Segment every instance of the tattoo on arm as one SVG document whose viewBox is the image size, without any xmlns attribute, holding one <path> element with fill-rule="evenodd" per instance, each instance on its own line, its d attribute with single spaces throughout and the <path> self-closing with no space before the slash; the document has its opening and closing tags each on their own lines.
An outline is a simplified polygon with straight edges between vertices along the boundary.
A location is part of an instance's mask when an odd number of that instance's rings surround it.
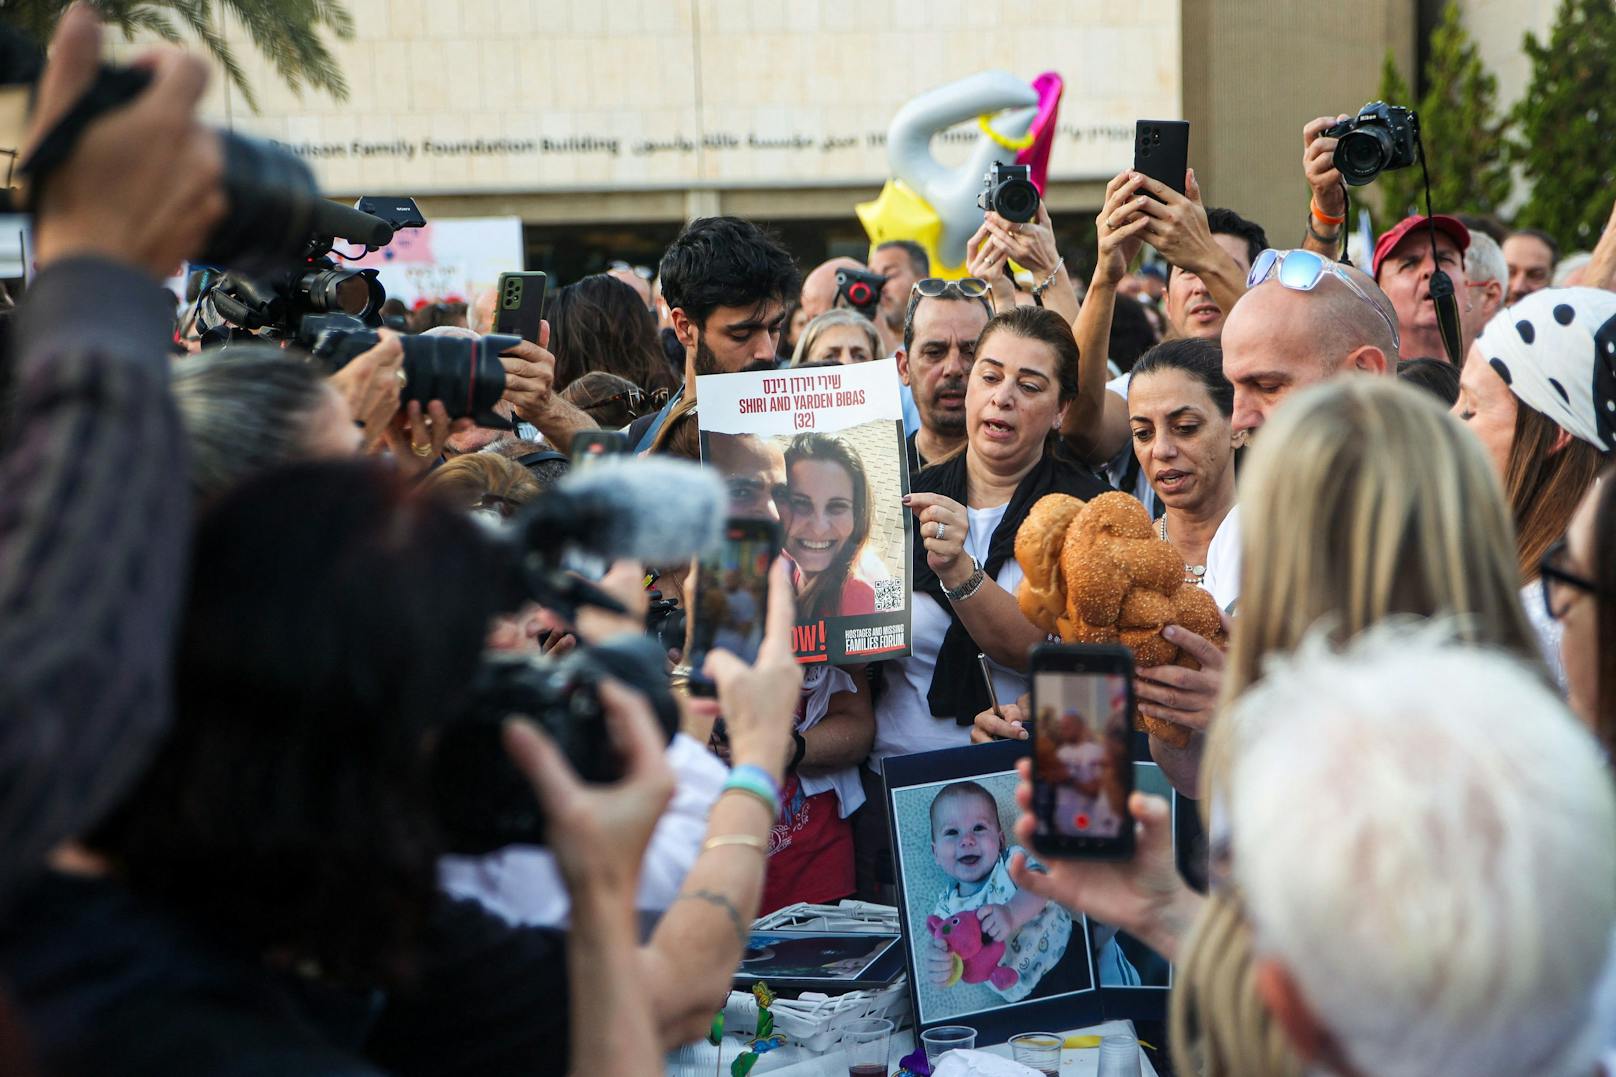
<svg viewBox="0 0 1616 1077">
<path fill-rule="evenodd" d="M 679 894 L 675 900 L 693 899 L 702 901 L 720 908 L 726 912 L 743 947 L 745 946 L 749 933 L 737 908 L 727 896 L 710 890 L 702 889 Z"/>
</svg>

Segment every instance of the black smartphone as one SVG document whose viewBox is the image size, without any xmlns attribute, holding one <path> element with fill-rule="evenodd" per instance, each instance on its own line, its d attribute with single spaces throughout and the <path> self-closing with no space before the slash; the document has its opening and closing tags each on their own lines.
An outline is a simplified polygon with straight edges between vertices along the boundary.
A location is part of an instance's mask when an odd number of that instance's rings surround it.
<svg viewBox="0 0 1616 1077">
<path fill-rule="evenodd" d="M 493 327 L 493 333 L 514 335 L 533 343 L 538 343 L 547 279 L 545 272 L 507 272 L 499 275 Z"/>
<path fill-rule="evenodd" d="M 1117 860 L 1133 856 L 1135 831 L 1126 804 L 1135 786 L 1131 747 L 1134 665 L 1131 652 L 1120 646 L 1046 644 L 1035 647 L 1031 653 L 1032 765 L 1032 795 L 1035 820 L 1034 847 L 1039 853 L 1059 857 Z"/>
<path fill-rule="evenodd" d="M 607 456 L 628 453 L 632 449 L 626 432 L 614 430 L 591 430 L 574 434 L 571 444 L 571 458 L 573 467 L 577 468 L 585 466 Z"/>
<path fill-rule="evenodd" d="M 722 647 L 749 664 L 756 659 L 766 622 L 769 571 L 782 546 L 780 526 L 770 519 L 730 517 L 726 520 L 723 545 L 700 560 L 691 617 L 690 694 L 712 696 L 717 687 L 699 671 L 708 651 Z"/>
<path fill-rule="evenodd" d="M 1187 168 L 1189 124 L 1186 120 L 1137 120 L 1133 169 L 1169 187 L 1181 195 L 1185 192 L 1185 177 Z"/>
</svg>

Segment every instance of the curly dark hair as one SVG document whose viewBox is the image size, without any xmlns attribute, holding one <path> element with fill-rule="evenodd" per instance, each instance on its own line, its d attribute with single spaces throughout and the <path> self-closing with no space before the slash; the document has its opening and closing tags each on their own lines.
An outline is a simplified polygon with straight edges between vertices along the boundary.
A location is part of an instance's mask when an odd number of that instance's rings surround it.
<svg viewBox="0 0 1616 1077">
<path fill-rule="evenodd" d="M 594 274 L 554 291 L 545 308 L 551 331 L 548 346 L 556 361 L 554 388 L 559 391 L 587 372 L 604 371 L 624 378 L 647 392 L 675 386 L 678 382 L 661 349 L 654 318 L 631 286 L 606 274 Z"/>
<path fill-rule="evenodd" d="M 721 307 L 759 307 L 771 300 L 784 300 L 798 293 L 799 273 L 794 261 L 775 235 L 742 218 L 724 216 L 694 219 L 675 239 L 662 258 L 658 271 L 664 299 L 670 308 L 680 308 L 701 328 L 713 311 Z"/>
<path fill-rule="evenodd" d="M 470 519 L 409 491 L 395 474 L 366 462 L 298 464 L 249 481 L 222 497 L 199 523 L 176 661 L 174 726 L 142 781 L 86 843 L 109 858 L 120 881 L 236 953 L 313 965 L 330 981 L 359 986 L 395 985 L 410 977 L 412 953 L 436 895 L 435 864 L 440 848 L 426 787 L 425 737 L 456 712 L 477 665 L 496 600 L 486 541 Z"/>
</svg>

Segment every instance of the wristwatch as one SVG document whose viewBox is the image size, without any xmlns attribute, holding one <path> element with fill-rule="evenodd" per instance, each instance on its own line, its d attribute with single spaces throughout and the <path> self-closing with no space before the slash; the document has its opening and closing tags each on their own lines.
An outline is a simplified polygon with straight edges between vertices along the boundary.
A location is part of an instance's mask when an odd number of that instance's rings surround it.
<svg viewBox="0 0 1616 1077">
<path fill-rule="evenodd" d="M 978 591 L 985 580 L 985 571 L 974 556 L 971 559 L 973 571 L 960 587 L 952 590 L 945 588 L 943 592 L 946 599 L 950 602 L 955 603 L 968 599 Z"/>
</svg>

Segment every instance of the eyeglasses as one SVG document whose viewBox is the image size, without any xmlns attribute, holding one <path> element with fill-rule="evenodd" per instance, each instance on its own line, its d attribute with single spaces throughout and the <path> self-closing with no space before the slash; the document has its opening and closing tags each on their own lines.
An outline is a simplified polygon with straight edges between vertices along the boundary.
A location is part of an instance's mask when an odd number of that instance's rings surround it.
<svg viewBox="0 0 1616 1077">
<path fill-rule="evenodd" d="M 981 298 L 988 293 L 990 286 L 987 282 L 979 278 L 967 277 L 954 280 L 932 277 L 928 277 L 917 281 L 912 287 L 912 293 L 929 298 L 942 297 L 951 293 L 963 298 Z"/>
<path fill-rule="evenodd" d="M 615 271 L 628 271 L 647 281 L 651 281 L 655 275 L 653 270 L 643 265 L 636 265 L 620 260 L 614 260 L 608 263 L 608 270 Z"/>
<path fill-rule="evenodd" d="M 1395 345 L 1400 349 L 1400 334 L 1392 317 L 1362 289 L 1340 265 L 1311 251 L 1296 249 L 1282 251 L 1269 248 L 1262 251 L 1252 265 L 1247 281 L 1248 290 L 1270 279 L 1277 279 L 1282 286 L 1294 291 L 1313 291 L 1327 274 L 1344 283 L 1360 300 L 1372 307 L 1388 327 Z"/>
<path fill-rule="evenodd" d="M 1539 563 L 1539 582 L 1546 613 L 1552 621 L 1562 620 L 1574 604 L 1575 598 L 1584 595 L 1601 595 L 1597 584 L 1562 567 L 1567 557 L 1567 542 L 1563 538 L 1547 548 Z M 1566 598 L 1564 589 L 1574 590 L 1579 595 Z"/>
</svg>

